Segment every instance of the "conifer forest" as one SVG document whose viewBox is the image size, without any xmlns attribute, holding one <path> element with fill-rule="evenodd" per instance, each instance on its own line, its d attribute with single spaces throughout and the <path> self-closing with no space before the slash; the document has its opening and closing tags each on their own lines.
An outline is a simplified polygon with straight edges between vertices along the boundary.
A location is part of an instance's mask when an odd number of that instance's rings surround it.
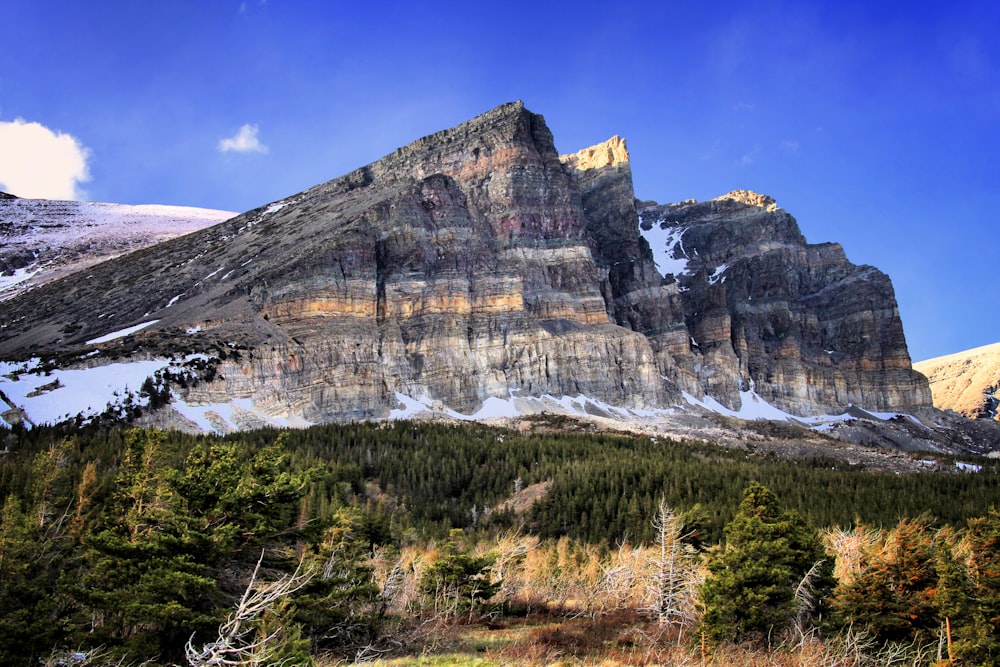
<svg viewBox="0 0 1000 667">
<path fill-rule="evenodd" d="M 0 468 L 0 665 L 142 665 L 533 664 L 1000 665 L 1000 467 L 987 460 L 974 472 L 894 474 L 829 459 L 785 458 L 708 444 L 635 435 L 536 428 L 522 431 L 474 424 L 395 422 L 333 425 L 210 436 L 148 430 L 33 428 L 0 431 L 6 450 Z M 504 644 L 481 641 L 474 661 L 396 663 L 400 656 L 426 654 L 458 634 L 527 628 L 521 639 Z"/>
</svg>

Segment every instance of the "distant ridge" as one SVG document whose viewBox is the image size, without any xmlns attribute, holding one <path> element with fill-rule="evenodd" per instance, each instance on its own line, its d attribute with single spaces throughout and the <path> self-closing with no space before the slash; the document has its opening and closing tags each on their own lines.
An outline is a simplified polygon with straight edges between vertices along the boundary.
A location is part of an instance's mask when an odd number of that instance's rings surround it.
<svg viewBox="0 0 1000 667">
<path fill-rule="evenodd" d="M 998 419 L 998 405 L 1000 398 L 1000 342 L 920 362 L 914 364 L 914 369 L 928 377 L 935 407 L 945 410 L 952 410 L 975 419 Z"/>
<path fill-rule="evenodd" d="M 25 291 L 112 258 L 215 224 L 236 214 L 230 212 L 188 207 L 155 205 L 134 205 L 21 198 L 0 192 L 0 300 L 9 299 Z"/>
</svg>

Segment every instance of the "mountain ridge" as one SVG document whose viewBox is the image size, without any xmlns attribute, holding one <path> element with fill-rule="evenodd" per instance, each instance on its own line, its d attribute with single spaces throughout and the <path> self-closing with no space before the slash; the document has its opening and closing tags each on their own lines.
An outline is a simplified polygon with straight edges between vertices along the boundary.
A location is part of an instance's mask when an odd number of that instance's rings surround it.
<svg viewBox="0 0 1000 667">
<path fill-rule="evenodd" d="M 11 298 L 24 291 L 99 263 L 171 238 L 202 229 L 237 214 L 231 212 L 192 207 L 161 205 L 127 205 L 110 203 L 28 199 L 0 192 L 0 250 L 0 300 Z"/>
<path fill-rule="evenodd" d="M 178 401 L 205 406 L 245 402 L 240 414 L 313 422 L 390 417 L 409 402 L 470 415 L 500 404 L 536 411 L 573 397 L 595 410 L 668 411 L 710 398 L 735 415 L 745 401 L 764 401 L 787 415 L 837 414 L 855 404 L 874 410 L 925 409 L 931 404 L 925 378 L 912 371 L 890 282 L 880 271 L 850 264 L 837 244 L 806 244 L 794 220 L 766 196 L 741 190 L 708 202 L 663 205 L 636 200 L 627 149 L 619 137 L 561 159 L 543 119 L 516 101 L 417 141 L 348 174 L 202 230 L 97 266 L 86 281 L 61 281 L 0 305 L 0 353 L 8 359 L 93 354 L 136 360 L 196 353 L 211 359 L 212 373 L 193 386 L 169 388 Z M 685 270 L 657 271 L 656 256 L 683 263 Z M 98 343 L 96 339 L 142 324 L 145 328 Z"/>
</svg>

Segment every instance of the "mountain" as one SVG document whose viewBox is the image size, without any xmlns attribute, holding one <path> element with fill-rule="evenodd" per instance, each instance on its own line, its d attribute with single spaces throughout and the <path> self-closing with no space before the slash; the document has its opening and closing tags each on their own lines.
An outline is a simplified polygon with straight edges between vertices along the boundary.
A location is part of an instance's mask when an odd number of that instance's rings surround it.
<svg viewBox="0 0 1000 667">
<path fill-rule="evenodd" d="M 0 300 L 11 298 L 24 291 L 129 252 L 213 225 L 236 214 L 229 212 L 187 207 L 154 205 L 128 205 L 105 203 L 24 199 L 0 192 Z"/>
<path fill-rule="evenodd" d="M 916 363 L 913 368 L 928 378 L 935 406 L 943 410 L 951 410 L 975 419 L 998 419 L 998 404 L 1000 400 L 996 393 L 1000 385 L 1000 343 L 981 347 Z"/>
<path fill-rule="evenodd" d="M 861 417 L 883 421 L 931 408 L 927 379 L 912 370 L 890 279 L 872 267 L 852 265 L 838 244 L 807 244 L 793 217 L 764 195 L 739 190 L 711 201 L 663 205 L 635 200 L 626 143 L 619 138 L 561 158 L 543 118 L 514 102 L 425 138 L 344 176 L 192 234 L 154 245 L 88 269 L 86 279 L 60 279 L 0 304 L 0 355 L 7 359 L 0 397 L 27 414 L 72 393 L 70 370 L 105 373 L 113 404 L 151 375 L 147 393 L 171 398 L 160 418 L 216 430 L 262 425 L 393 418 L 427 412 L 453 417 L 507 417 L 540 411 L 573 412 L 623 420 L 674 420 L 696 413 L 784 419 L 846 431 L 849 442 L 872 440 L 846 424 Z M 918 449 L 937 437 L 909 431 L 891 442 Z M 34 369 L 57 373 L 54 380 L 25 382 Z M 92 413 L 105 407 L 90 381 Z"/>
</svg>

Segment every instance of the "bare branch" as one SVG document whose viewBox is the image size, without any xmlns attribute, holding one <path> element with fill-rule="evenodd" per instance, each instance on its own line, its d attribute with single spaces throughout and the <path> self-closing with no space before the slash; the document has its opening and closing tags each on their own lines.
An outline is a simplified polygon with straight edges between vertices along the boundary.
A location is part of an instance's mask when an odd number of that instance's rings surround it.
<svg viewBox="0 0 1000 667">
<path fill-rule="evenodd" d="M 807 571 L 794 591 L 795 611 L 795 616 L 793 620 L 793 631 L 800 640 L 804 640 L 807 636 L 806 625 L 815 610 L 816 599 L 814 582 L 826 560 L 819 560 Z"/>
<path fill-rule="evenodd" d="M 185 646 L 186 659 L 191 667 L 255 667 L 269 662 L 282 633 L 280 627 L 269 633 L 260 632 L 259 622 L 262 617 L 308 583 L 315 573 L 311 570 L 303 572 L 301 560 L 294 572 L 270 583 L 256 584 L 264 555 L 263 549 L 249 582 L 241 598 L 225 622 L 220 625 L 217 639 L 195 648 L 193 634 Z"/>
</svg>

